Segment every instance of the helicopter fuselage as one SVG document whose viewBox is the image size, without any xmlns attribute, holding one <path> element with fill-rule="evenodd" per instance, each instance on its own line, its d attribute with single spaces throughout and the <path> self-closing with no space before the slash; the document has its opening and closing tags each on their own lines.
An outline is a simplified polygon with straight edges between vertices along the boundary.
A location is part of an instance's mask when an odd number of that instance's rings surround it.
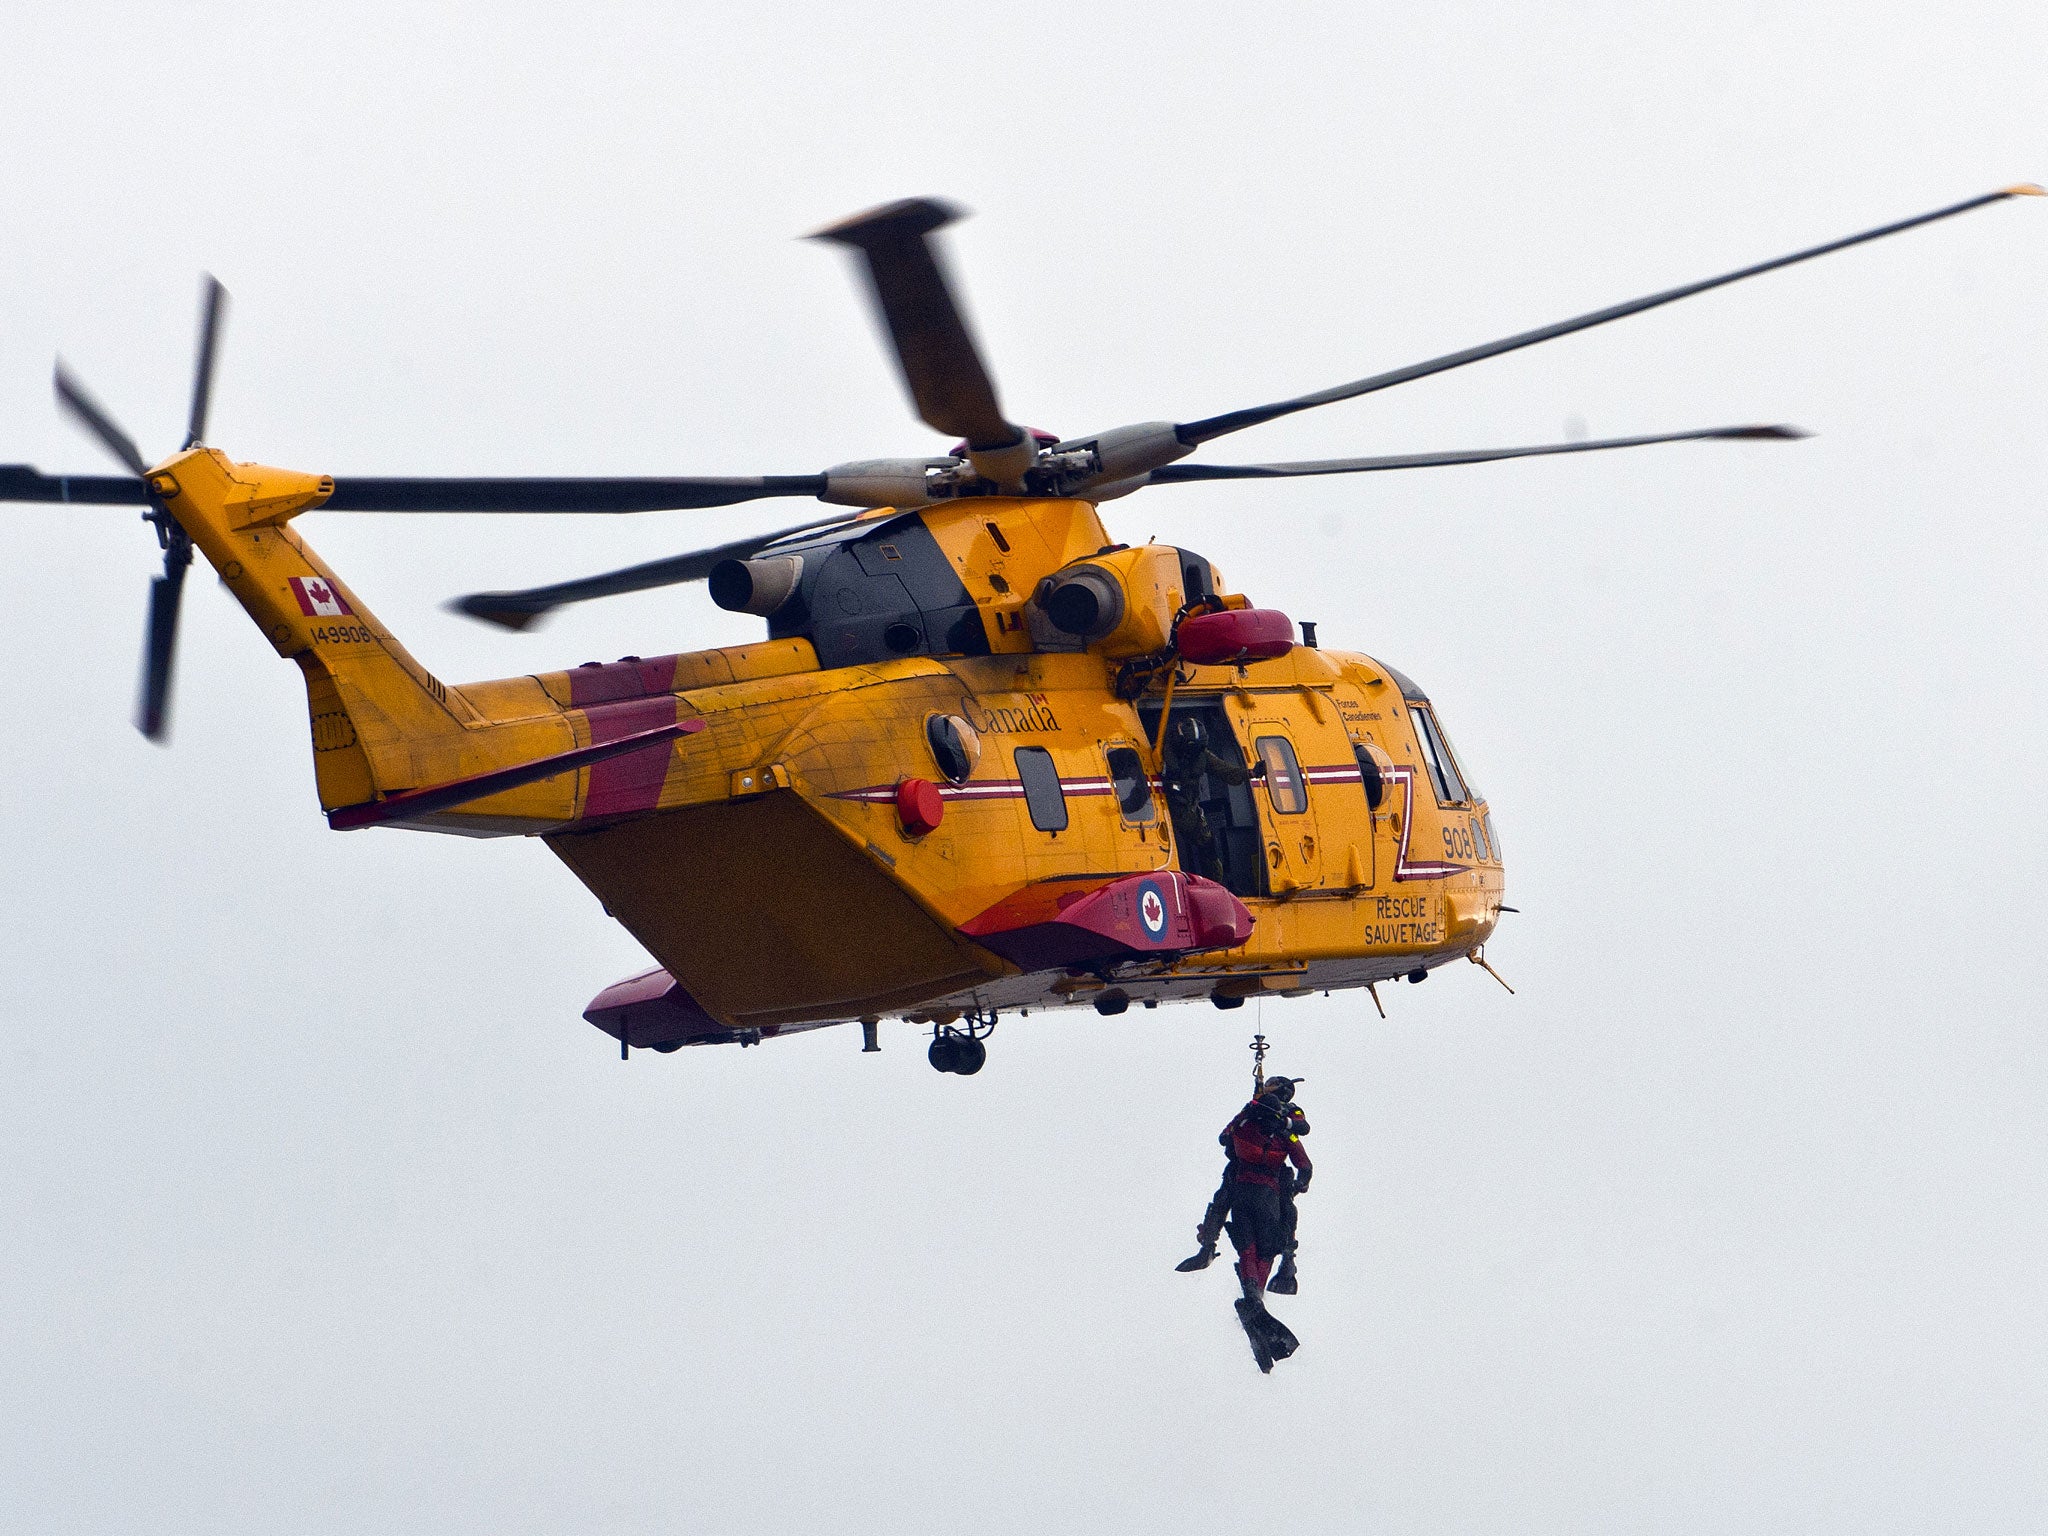
<svg viewBox="0 0 2048 1536">
<path fill-rule="evenodd" d="M 1110 666 L 1092 654 L 914 659 L 647 696 L 701 712 L 709 728 L 678 751 L 664 783 L 641 786 L 662 808 L 642 818 L 545 834 L 550 845 L 712 1019 L 732 1028 L 889 1015 L 936 1023 L 966 1013 L 1126 999 L 1144 1004 L 1352 987 L 1413 973 L 1475 951 L 1493 930 L 1504 874 L 1485 801 L 1441 799 L 1425 755 L 1427 701 L 1366 656 L 1300 648 L 1278 660 L 1185 669 L 1170 714 L 1206 721 L 1211 752 L 1265 772 L 1240 784 L 1209 782 L 1197 825 L 1174 801 L 1155 741 L 1160 702 L 1117 700 Z M 1070 898 L 1148 873 L 1208 873 L 1241 901 L 1253 920 L 1248 940 L 1228 949 L 1026 970 L 969 937 L 978 919 L 1035 890 Z M 966 721 L 979 737 L 978 762 L 959 784 L 946 781 L 926 740 L 929 721 Z M 596 674 L 759 666 L 762 646 L 591 669 Z M 935 785 L 944 814 L 928 831 L 905 823 L 899 786 L 915 778 Z M 541 679 L 549 691 L 574 689 L 575 672 Z"/>
<path fill-rule="evenodd" d="M 152 471 L 151 491 L 307 683 L 317 788 L 331 819 L 487 836 L 540 835 L 664 969 L 589 1016 L 629 1044 L 671 1047 L 887 1015 L 943 1025 L 960 1015 L 1091 1002 L 1101 1009 L 1361 986 L 1478 953 L 1500 912 L 1503 872 L 1487 806 L 1463 777 L 1421 690 L 1370 657 L 1287 644 L 1218 661 L 1177 652 L 1174 631 L 1189 613 L 1258 615 L 1187 550 L 1111 545 L 1086 500 L 985 497 L 903 513 L 885 509 L 728 573 L 722 598 L 773 603 L 768 640 L 450 687 L 428 674 L 286 524 L 332 483 L 192 449 Z"/>
</svg>

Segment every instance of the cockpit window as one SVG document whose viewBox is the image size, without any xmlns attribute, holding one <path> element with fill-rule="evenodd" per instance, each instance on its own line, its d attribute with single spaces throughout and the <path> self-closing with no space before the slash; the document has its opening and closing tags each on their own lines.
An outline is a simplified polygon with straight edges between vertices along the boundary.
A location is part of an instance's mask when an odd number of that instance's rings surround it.
<svg viewBox="0 0 2048 1536">
<path fill-rule="evenodd" d="M 1440 804 L 1461 804 L 1470 802 L 1472 798 L 1431 710 L 1411 704 L 1410 713 L 1414 722 L 1425 766 Z"/>
<path fill-rule="evenodd" d="M 1139 753 L 1130 747 L 1119 746 L 1107 748 L 1106 757 L 1114 790 L 1123 819 L 1131 824 L 1145 824 L 1154 820 L 1156 814 L 1149 777 Z"/>
</svg>

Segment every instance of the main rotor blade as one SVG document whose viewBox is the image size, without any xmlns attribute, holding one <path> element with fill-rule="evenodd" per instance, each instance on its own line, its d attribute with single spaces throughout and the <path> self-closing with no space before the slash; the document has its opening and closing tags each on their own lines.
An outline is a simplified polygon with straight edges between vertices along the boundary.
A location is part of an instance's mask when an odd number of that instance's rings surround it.
<svg viewBox="0 0 2048 1536">
<path fill-rule="evenodd" d="M 1161 467 L 1150 474 L 1149 484 L 1300 477 L 1480 463 L 1522 457 L 1568 454 L 1692 440 L 1796 440 L 1811 435 L 1801 429 L 1784 425 L 1757 425 L 1509 448 L 1447 451 L 1373 457 L 1251 465 L 1207 465 L 1182 462 Z"/>
<path fill-rule="evenodd" d="M 2022 184 L 1705 280 L 1692 283 L 1370 377 L 1268 405 L 1231 412 L 1178 426 L 1179 440 L 1191 446 L 1297 412 L 1371 393 L 1633 315 L 1698 293 L 1956 215 L 2012 197 L 2044 195 L 2041 187 Z"/>
<path fill-rule="evenodd" d="M 54 370 L 54 385 L 59 402 L 119 460 L 139 478 L 146 476 L 148 467 L 132 439 L 117 425 L 101 405 L 67 370 L 60 359 Z"/>
<path fill-rule="evenodd" d="M 152 580 L 143 673 L 137 715 L 137 727 L 150 741 L 162 743 L 167 737 L 170 684 L 184 578 L 193 558 L 190 541 L 181 528 L 172 530 L 166 547 L 163 574 Z"/>
<path fill-rule="evenodd" d="M 147 489 L 141 481 L 128 476 L 46 476 L 30 465 L 0 465 L 0 502 L 22 502 L 145 505 L 150 501 Z"/>
<path fill-rule="evenodd" d="M 189 449 L 203 442 L 209 412 L 218 337 L 228 295 L 223 285 L 211 273 L 203 274 L 202 297 L 202 317 L 192 399 L 184 448 Z"/>
<path fill-rule="evenodd" d="M 1010 447 L 1024 439 L 1023 430 L 1007 421 L 997 402 L 994 386 L 955 299 L 951 286 L 927 235 L 961 217 L 958 209 L 934 200 L 913 199 L 885 205 L 819 231 L 812 237 L 854 247 L 864 256 L 871 297 L 893 343 L 901 372 L 921 418 L 940 433 L 965 439 L 973 449 Z"/>
<path fill-rule="evenodd" d="M 611 513 L 718 507 L 762 498 L 819 496 L 828 488 L 825 475 L 716 478 L 412 478 L 342 477 L 322 510 L 408 512 Z M 150 499 L 142 482 L 125 476 L 51 476 L 28 465 L 0 465 L 0 501 L 146 505 Z"/>
<path fill-rule="evenodd" d="M 436 478 L 336 477 L 334 492 L 320 509 L 361 512 L 618 513 L 725 506 L 763 498 L 818 496 L 827 488 L 824 475 L 789 476 L 645 478 Z"/>
<path fill-rule="evenodd" d="M 510 629 L 525 630 L 559 607 L 597 598 L 704 580 L 715 566 L 729 558 L 747 558 L 792 535 L 851 520 L 846 515 L 836 515 L 717 546 L 592 576 L 523 590 L 474 594 L 450 601 L 449 609 Z"/>
</svg>

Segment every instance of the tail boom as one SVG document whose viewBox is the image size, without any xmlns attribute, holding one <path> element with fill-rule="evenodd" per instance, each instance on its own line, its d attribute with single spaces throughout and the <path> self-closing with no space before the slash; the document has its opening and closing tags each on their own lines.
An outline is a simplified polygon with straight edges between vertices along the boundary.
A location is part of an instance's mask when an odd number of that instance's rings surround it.
<svg viewBox="0 0 2048 1536">
<path fill-rule="evenodd" d="M 333 813 L 464 781 L 485 780 L 593 745 L 589 732 L 536 686 L 494 685 L 489 714 L 419 664 L 287 523 L 328 499 L 334 483 L 327 477 L 231 461 L 215 449 L 194 448 L 165 461 L 148 475 L 149 494 L 180 524 L 278 654 L 293 660 L 305 676 L 321 809 Z M 415 802 L 410 815 L 373 818 L 410 826 L 489 836 L 547 831 L 578 819 L 589 768 L 580 761 L 564 763 L 549 776 L 495 780 L 505 787 L 452 807 Z"/>
</svg>

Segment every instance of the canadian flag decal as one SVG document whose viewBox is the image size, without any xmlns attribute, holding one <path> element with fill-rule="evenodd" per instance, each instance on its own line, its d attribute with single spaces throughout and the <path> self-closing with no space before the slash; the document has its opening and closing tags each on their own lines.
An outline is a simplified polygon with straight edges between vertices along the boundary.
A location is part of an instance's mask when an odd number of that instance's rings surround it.
<svg viewBox="0 0 2048 1536">
<path fill-rule="evenodd" d="M 289 578 L 290 585 L 304 616 L 353 616 L 353 610 L 330 583 L 319 577 L 299 578 Z"/>
</svg>

